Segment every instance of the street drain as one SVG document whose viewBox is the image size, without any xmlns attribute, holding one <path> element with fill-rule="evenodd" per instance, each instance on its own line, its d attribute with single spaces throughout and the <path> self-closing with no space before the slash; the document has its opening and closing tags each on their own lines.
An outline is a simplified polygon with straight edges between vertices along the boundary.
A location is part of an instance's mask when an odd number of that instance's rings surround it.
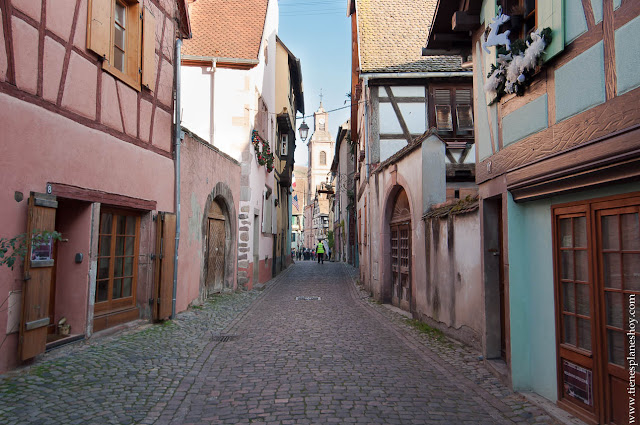
<svg viewBox="0 0 640 425">
<path fill-rule="evenodd" d="M 319 300 L 317 301 L 321 300 L 321 297 L 317 296 L 298 296 L 294 299 L 299 300 L 312 301 Z"/>
<path fill-rule="evenodd" d="M 235 340 L 240 337 L 237 335 L 214 335 L 212 338 L 213 341 L 222 342 L 227 342 Z"/>
</svg>

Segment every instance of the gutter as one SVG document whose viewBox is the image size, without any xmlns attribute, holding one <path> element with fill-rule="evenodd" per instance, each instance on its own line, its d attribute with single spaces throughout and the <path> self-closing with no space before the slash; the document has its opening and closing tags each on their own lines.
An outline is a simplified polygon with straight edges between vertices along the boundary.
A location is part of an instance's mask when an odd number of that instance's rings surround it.
<svg viewBox="0 0 640 425">
<path fill-rule="evenodd" d="M 174 264 L 173 289 L 172 296 L 172 306 L 171 319 L 175 319 L 176 311 L 177 279 L 178 273 L 178 254 L 180 234 L 180 180 L 181 176 L 180 171 L 180 152 L 181 142 L 184 134 L 181 129 L 181 55 L 182 39 L 177 38 L 175 45 L 175 59 L 174 63 L 175 73 L 175 126 L 174 130 L 175 154 L 175 190 L 176 228 L 175 241 Z"/>
<path fill-rule="evenodd" d="M 387 78 L 391 79 L 406 78 L 442 78 L 465 77 L 473 77 L 473 71 L 451 71 L 449 72 L 401 72 L 395 73 L 391 72 L 383 73 L 377 73 L 373 72 L 367 73 L 360 73 L 360 78 L 369 79 L 380 79 Z"/>
<path fill-rule="evenodd" d="M 258 59 L 245 59 L 239 58 L 219 57 L 209 56 L 187 55 L 182 55 L 180 60 L 190 61 L 198 61 L 214 63 L 216 62 L 221 63 L 226 63 L 242 65 L 256 65 L 259 63 Z"/>
</svg>

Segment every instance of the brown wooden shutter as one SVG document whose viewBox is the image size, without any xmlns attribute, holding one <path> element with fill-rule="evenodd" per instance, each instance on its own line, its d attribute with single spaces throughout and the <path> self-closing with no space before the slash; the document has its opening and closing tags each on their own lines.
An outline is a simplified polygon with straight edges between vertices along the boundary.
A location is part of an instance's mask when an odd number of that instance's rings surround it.
<svg viewBox="0 0 640 425">
<path fill-rule="evenodd" d="M 149 9 L 145 6 L 143 17 L 143 29 L 142 52 L 142 85 L 145 86 L 151 90 L 155 90 L 156 73 L 155 58 L 155 18 Z"/>
<path fill-rule="evenodd" d="M 22 293 L 22 302 L 19 338 L 19 356 L 22 361 L 29 359 L 45 351 L 47 334 L 47 327 L 50 321 L 49 316 L 49 300 L 54 262 L 53 255 L 53 241 L 49 243 L 48 249 L 33 250 L 31 240 L 34 233 L 41 231 L 54 231 L 57 202 L 55 196 L 35 193 L 32 192 L 29 201 L 26 239 L 27 243 L 27 252 L 24 264 L 24 281 Z M 39 248 L 46 247 L 43 243 Z"/>
<path fill-rule="evenodd" d="M 156 246 L 155 287 L 155 297 L 153 309 L 155 320 L 163 320 L 169 318 L 172 312 L 175 242 L 176 230 L 176 215 L 171 213 L 160 212 L 157 217 L 156 240 Z"/>
<path fill-rule="evenodd" d="M 109 60 L 110 56 L 111 30 L 111 18 L 112 14 L 113 0 L 89 0 L 88 7 L 87 42 L 87 48 L 93 51 L 103 58 Z"/>
</svg>

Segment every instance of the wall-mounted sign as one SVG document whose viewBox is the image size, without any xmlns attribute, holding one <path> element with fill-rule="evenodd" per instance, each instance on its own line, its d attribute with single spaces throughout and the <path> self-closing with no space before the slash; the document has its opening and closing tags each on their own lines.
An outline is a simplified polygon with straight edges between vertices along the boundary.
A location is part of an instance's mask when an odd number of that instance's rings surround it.
<svg viewBox="0 0 640 425">
<path fill-rule="evenodd" d="M 563 377 L 564 393 L 569 396 L 584 403 L 589 406 L 593 406 L 593 396 L 592 371 L 565 360 L 563 360 Z"/>
</svg>

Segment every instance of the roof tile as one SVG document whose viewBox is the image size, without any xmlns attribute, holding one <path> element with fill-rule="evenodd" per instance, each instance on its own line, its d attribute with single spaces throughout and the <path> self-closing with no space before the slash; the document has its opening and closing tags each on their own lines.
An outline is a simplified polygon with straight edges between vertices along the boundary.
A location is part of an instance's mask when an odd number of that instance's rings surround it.
<svg viewBox="0 0 640 425">
<path fill-rule="evenodd" d="M 361 68 L 362 72 L 418 72 L 441 71 L 461 71 L 461 56 L 422 56 L 422 48 L 426 43 L 438 0 L 357 0 L 357 7 L 358 27 L 360 42 Z"/>
<path fill-rule="evenodd" d="M 217 57 L 241 59 L 258 59 L 259 52 L 266 16 L 268 0 L 197 0 L 189 5 L 189 12 L 193 37 L 184 41 L 182 53 L 186 55 Z"/>
</svg>

